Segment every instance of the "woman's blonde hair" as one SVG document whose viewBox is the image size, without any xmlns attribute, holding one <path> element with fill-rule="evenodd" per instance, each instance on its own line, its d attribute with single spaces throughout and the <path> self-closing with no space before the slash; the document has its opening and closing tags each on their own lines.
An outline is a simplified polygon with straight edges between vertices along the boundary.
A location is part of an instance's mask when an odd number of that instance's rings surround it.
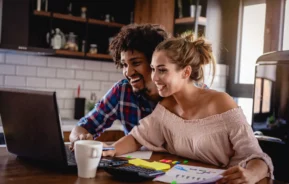
<svg viewBox="0 0 289 184">
<path fill-rule="evenodd" d="M 214 79 L 216 67 L 216 63 L 212 52 L 212 48 L 211 44 L 206 41 L 203 37 L 197 38 L 195 41 L 193 33 L 182 38 L 171 38 L 166 40 L 162 42 L 156 47 L 155 51 L 164 51 L 169 58 L 170 58 L 171 62 L 177 65 L 177 70 L 182 69 L 189 65 L 192 69 L 190 77 L 191 80 L 199 82 L 200 81 L 204 82 L 204 65 L 209 64 L 211 65 L 212 72 L 213 78 L 212 76 L 211 86 Z"/>
</svg>

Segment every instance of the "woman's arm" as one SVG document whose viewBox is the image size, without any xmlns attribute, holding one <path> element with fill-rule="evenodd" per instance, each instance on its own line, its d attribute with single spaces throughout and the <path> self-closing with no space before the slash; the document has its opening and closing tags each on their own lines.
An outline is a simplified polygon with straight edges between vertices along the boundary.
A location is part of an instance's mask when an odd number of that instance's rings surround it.
<svg viewBox="0 0 289 184">
<path fill-rule="evenodd" d="M 120 139 L 111 146 L 114 146 L 115 148 L 115 150 L 103 151 L 102 156 L 116 156 L 132 152 L 139 150 L 141 146 L 132 135 L 129 135 L 125 136 Z M 105 145 L 104 145 L 105 147 L 107 146 Z"/>
<path fill-rule="evenodd" d="M 235 166 L 230 168 L 223 173 L 223 178 L 217 182 L 217 184 L 226 183 L 240 183 L 251 184 L 259 182 L 259 181 L 267 176 L 268 171 L 268 167 L 266 163 L 263 160 L 259 159 L 253 159 L 247 162 L 246 168 L 244 168 L 240 166 Z"/>
<path fill-rule="evenodd" d="M 232 145 L 232 149 L 234 150 L 234 155 L 230 159 L 229 167 L 230 165 L 231 167 L 223 173 L 224 178 L 218 183 L 255 183 L 268 176 L 272 178 L 273 176 L 273 167 L 271 159 L 263 152 L 259 145 L 257 140 L 254 135 L 252 129 L 248 123 L 245 116 L 243 112 L 240 108 L 236 108 L 237 106 L 233 100 L 230 96 L 224 93 L 220 93 L 217 99 L 216 107 L 222 110 L 231 109 L 235 109 L 228 113 L 222 116 L 225 127 L 228 133 L 229 138 Z"/>
<path fill-rule="evenodd" d="M 257 181 L 255 182 L 257 182 L 266 177 L 268 173 L 268 169 L 269 171 L 267 164 L 261 159 L 254 159 L 250 160 L 247 164 L 246 169 L 247 169 L 251 172 L 256 175 Z"/>
</svg>

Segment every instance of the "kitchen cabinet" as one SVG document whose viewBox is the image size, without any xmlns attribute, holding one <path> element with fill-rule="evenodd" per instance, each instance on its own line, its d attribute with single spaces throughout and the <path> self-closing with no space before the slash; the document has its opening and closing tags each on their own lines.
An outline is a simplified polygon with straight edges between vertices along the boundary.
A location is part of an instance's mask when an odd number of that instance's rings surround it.
<svg viewBox="0 0 289 184">
<path fill-rule="evenodd" d="M 48 2 L 46 6 L 42 4 L 40 10 L 37 5 L 38 0 L 0 0 L 0 14 L 2 15 L 0 23 L 1 27 L 1 34 L 0 50 L 7 50 L 25 51 L 37 54 L 50 55 L 54 56 L 91 59 L 94 60 L 99 59 L 111 61 L 112 59 L 108 52 L 109 40 L 118 33 L 122 26 L 129 24 L 133 21 L 134 0 L 119 1 L 119 0 L 94 1 L 86 0 L 81 1 L 75 0 L 39 0 L 44 3 Z M 66 35 L 72 32 L 77 35 L 76 44 L 78 48 L 75 52 L 68 49 L 53 49 L 51 46 L 51 39 L 53 35 L 49 37 L 48 33 L 57 28 Z M 89 53 L 90 44 L 97 44 L 98 53 L 94 54 Z M 83 6 L 86 10 L 85 17 L 81 16 Z M 67 36 L 64 36 L 67 42 Z"/>
</svg>

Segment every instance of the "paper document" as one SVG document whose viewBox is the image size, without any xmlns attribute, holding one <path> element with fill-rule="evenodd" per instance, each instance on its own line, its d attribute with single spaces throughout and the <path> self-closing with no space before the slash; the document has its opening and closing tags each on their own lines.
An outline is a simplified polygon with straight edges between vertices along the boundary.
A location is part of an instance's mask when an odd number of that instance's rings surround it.
<svg viewBox="0 0 289 184">
<path fill-rule="evenodd" d="M 116 157 L 120 157 L 133 158 L 146 159 L 150 159 L 152 154 L 152 151 L 138 151 L 134 152 L 118 156 Z"/>
<path fill-rule="evenodd" d="M 213 183 L 222 178 L 222 173 L 226 170 L 216 169 L 212 169 L 208 168 L 191 166 L 185 165 L 176 165 L 168 171 L 163 175 L 156 178 L 152 181 L 159 181 L 167 183 L 171 183 L 174 181 L 178 184 L 185 184 L 204 183 Z"/>
</svg>

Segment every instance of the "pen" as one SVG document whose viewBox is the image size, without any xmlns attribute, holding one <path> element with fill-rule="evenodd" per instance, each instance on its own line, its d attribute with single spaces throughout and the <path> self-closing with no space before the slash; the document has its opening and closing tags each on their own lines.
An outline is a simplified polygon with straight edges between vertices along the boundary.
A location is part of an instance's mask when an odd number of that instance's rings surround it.
<svg viewBox="0 0 289 184">
<path fill-rule="evenodd" d="M 115 150 L 115 148 L 113 147 L 103 147 L 103 149 L 101 150 L 106 151 L 111 150 Z"/>
</svg>

